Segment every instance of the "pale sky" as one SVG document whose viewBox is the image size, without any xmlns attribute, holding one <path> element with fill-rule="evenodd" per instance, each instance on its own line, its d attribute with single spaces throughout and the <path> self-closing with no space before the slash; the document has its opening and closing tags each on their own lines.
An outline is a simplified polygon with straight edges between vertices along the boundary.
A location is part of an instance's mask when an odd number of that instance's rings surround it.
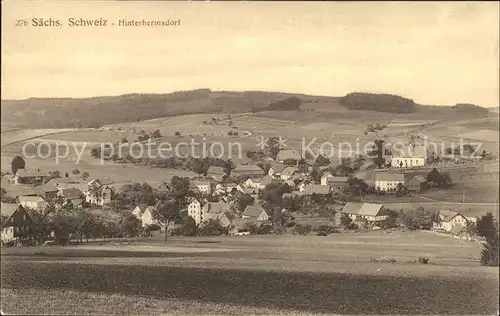
<svg viewBox="0 0 500 316">
<path fill-rule="evenodd" d="M 461 2 L 421 3 L 335 3 L 193 2 L 156 2 L 2 1 L 2 99 L 41 97 L 83 97 L 141 93 L 166 93 L 178 90 L 209 88 L 213 90 L 262 90 L 338 96 L 354 91 L 401 94 L 423 104 L 439 104 L 472 103 L 485 106 L 499 105 L 499 2 L 467 3 Z M 179 27 L 67 27 L 69 17 L 89 19 L 107 19 L 109 24 L 118 24 L 118 19 L 181 20 Z M 16 20 L 25 19 L 31 22 L 32 17 L 60 19 L 64 27 L 15 27 Z"/>
</svg>

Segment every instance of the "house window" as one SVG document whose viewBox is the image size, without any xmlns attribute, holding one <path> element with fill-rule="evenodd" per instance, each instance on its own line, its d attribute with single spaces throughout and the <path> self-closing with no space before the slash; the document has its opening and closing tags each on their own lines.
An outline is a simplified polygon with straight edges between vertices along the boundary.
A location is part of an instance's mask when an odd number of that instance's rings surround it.
<svg viewBox="0 0 500 316">
<path fill-rule="evenodd" d="M 26 219 L 26 215 L 24 213 L 23 218 L 24 222 Z"/>
</svg>

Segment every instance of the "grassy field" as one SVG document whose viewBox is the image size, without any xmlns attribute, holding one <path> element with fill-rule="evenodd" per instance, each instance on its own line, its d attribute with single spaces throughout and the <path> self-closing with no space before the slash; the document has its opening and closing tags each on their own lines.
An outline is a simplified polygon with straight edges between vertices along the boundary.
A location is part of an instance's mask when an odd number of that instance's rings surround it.
<svg viewBox="0 0 500 316">
<path fill-rule="evenodd" d="M 494 314 L 498 307 L 498 270 L 479 266 L 477 258 L 479 249 L 477 244 L 423 232 L 373 232 L 364 234 L 333 235 L 328 237 L 268 236 L 173 238 L 166 244 L 160 241 L 141 241 L 121 246 L 110 244 L 106 246 L 90 245 L 61 248 L 57 247 L 9 249 L 2 249 L 2 312 L 7 313 L 98 314 L 233 314 L 300 315 L 318 313 L 347 314 Z M 419 256 L 428 256 L 432 264 L 422 265 L 414 263 Z M 372 259 L 394 258 L 397 263 L 379 263 Z"/>
</svg>

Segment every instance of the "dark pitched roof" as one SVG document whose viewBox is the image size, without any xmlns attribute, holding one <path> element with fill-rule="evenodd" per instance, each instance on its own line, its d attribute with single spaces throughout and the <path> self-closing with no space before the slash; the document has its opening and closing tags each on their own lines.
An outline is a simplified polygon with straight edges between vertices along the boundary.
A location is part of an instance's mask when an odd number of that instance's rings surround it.
<svg viewBox="0 0 500 316">
<path fill-rule="evenodd" d="M 294 167 L 290 166 L 288 167 L 286 167 L 281 173 L 282 175 L 286 175 L 290 176 L 294 174 L 296 172 L 298 172 L 298 169 Z"/>
<path fill-rule="evenodd" d="M 18 169 L 16 173 L 17 176 L 22 177 L 48 177 L 47 173 L 42 171 L 34 170 Z"/>
<path fill-rule="evenodd" d="M 383 207 L 384 206 L 380 204 L 368 203 L 363 203 L 363 204 L 358 214 L 358 215 L 371 216 L 375 216 L 379 215 L 379 214 Z"/>
<path fill-rule="evenodd" d="M 84 196 L 83 192 L 76 188 L 65 188 L 60 190 L 62 194 L 65 199 L 79 199 L 83 197 Z"/>
<path fill-rule="evenodd" d="M 469 233 L 468 232 L 467 228 L 462 225 L 458 224 L 456 224 L 452 227 L 451 232 L 454 235 L 458 235 L 463 232 Z"/>
<path fill-rule="evenodd" d="M 339 177 L 334 176 L 330 177 L 327 177 L 327 182 L 342 183 L 347 183 L 349 179 L 348 177 Z"/>
<path fill-rule="evenodd" d="M 230 213 L 232 212 L 227 211 L 225 212 L 220 216 L 225 215 L 223 216 L 227 216 L 226 217 L 230 222 L 234 220 L 235 218 L 234 214 Z"/>
<path fill-rule="evenodd" d="M 448 222 L 452 220 L 452 219 L 458 215 L 459 215 L 463 216 L 459 213 L 454 211 L 448 210 L 442 210 L 437 213 L 441 216 L 441 221 Z"/>
<path fill-rule="evenodd" d="M 251 164 L 243 164 L 236 166 L 233 170 L 233 172 L 250 172 L 263 173 L 263 171 L 259 166 Z"/>
<path fill-rule="evenodd" d="M 275 173 L 282 173 L 287 167 L 287 166 L 280 164 L 274 164 L 276 165 L 272 165 L 271 167 Z"/>
<path fill-rule="evenodd" d="M 362 203 L 352 202 L 348 202 L 343 208 L 341 212 L 342 213 L 355 215 L 359 214 L 360 211 L 363 205 Z"/>
<path fill-rule="evenodd" d="M 426 178 L 421 175 L 414 175 L 416 176 L 412 176 L 408 178 L 408 181 L 412 180 L 413 179 L 414 179 L 420 183 L 424 183 L 427 182 Z"/>
<path fill-rule="evenodd" d="M 266 212 L 265 211 L 263 208 L 254 206 L 248 205 L 245 209 L 242 215 L 246 216 L 253 217 L 257 218 L 261 213 L 262 211 Z"/>
<path fill-rule="evenodd" d="M 207 203 L 203 206 L 204 210 L 208 213 L 216 214 L 223 213 L 227 211 L 229 211 L 230 207 L 229 204 L 225 203 L 216 203 L 210 202 L 208 203 Z"/>
<path fill-rule="evenodd" d="M 101 185 L 111 185 L 115 183 L 114 181 L 107 177 L 102 177 L 104 178 L 99 178 L 97 179 Z"/>
<path fill-rule="evenodd" d="M 23 201 L 26 202 L 44 202 L 44 199 L 42 197 L 38 196 L 19 196 L 18 199 L 19 202 Z"/>
<path fill-rule="evenodd" d="M 9 218 L 16 211 L 20 208 L 22 208 L 22 206 L 20 204 L 16 203 L 3 203 L 3 201 L 0 205 L 0 210 L 1 216 Z"/>
<path fill-rule="evenodd" d="M 301 159 L 301 156 L 299 152 L 293 149 L 289 150 L 280 150 L 277 155 L 276 160 L 281 161 L 285 161 L 290 159 L 299 160 Z"/>
<path fill-rule="evenodd" d="M 404 180 L 404 174 L 400 173 L 375 173 L 375 181 L 399 181 L 403 182 Z"/>
<path fill-rule="evenodd" d="M 328 194 L 330 191 L 330 187 L 325 185 L 321 185 L 311 184 L 305 186 L 305 191 L 304 189 L 303 194 L 307 195 L 318 194 Z"/>
<path fill-rule="evenodd" d="M 207 174 L 221 175 L 225 174 L 225 169 L 221 167 L 217 166 L 210 166 L 207 171 Z"/>
<path fill-rule="evenodd" d="M 36 187 L 35 188 L 34 190 L 38 192 L 48 193 L 49 192 L 57 192 L 58 190 L 58 189 L 54 184 L 49 182 L 49 183 L 44 184 Z"/>
</svg>

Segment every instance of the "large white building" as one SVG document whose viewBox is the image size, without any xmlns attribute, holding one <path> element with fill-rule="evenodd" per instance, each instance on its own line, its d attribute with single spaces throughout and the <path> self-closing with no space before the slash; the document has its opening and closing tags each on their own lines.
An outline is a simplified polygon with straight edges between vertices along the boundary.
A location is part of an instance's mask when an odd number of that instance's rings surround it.
<svg viewBox="0 0 500 316">
<path fill-rule="evenodd" d="M 188 205 L 188 215 L 194 219 L 197 225 L 201 223 L 203 221 L 202 206 L 201 202 L 195 199 Z"/>
<path fill-rule="evenodd" d="M 426 150 L 424 146 L 420 145 L 411 145 L 402 149 L 394 148 L 392 151 L 391 166 L 397 168 L 405 168 L 420 167 L 425 166 L 426 160 Z"/>
<path fill-rule="evenodd" d="M 374 183 L 376 191 L 386 192 L 388 193 L 395 192 L 399 183 L 405 185 L 404 174 L 398 173 L 375 173 L 375 179 Z"/>
</svg>

